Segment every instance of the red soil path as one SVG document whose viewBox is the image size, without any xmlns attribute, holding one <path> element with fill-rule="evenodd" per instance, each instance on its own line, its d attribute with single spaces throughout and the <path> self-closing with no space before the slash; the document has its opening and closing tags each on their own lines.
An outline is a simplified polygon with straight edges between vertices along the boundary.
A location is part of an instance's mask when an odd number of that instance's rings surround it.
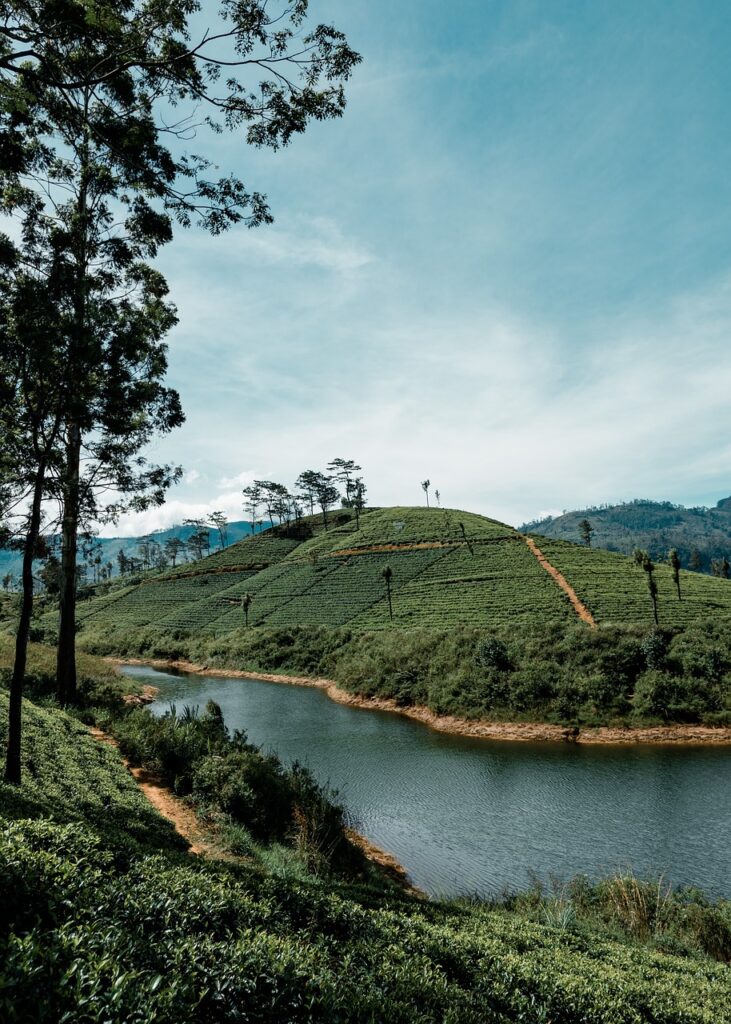
<svg viewBox="0 0 731 1024">
<path fill-rule="evenodd" d="M 597 624 L 593 616 L 586 606 L 582 603 L 575 591 L 558 569 L 552 565 L 530 537 L 524 536 L 524 540 L 528 547 L 539 563 L 554 579 L 558 585 L 567 595 L 578 617 L 592 628 L 596 628 Z"/>
</svg>

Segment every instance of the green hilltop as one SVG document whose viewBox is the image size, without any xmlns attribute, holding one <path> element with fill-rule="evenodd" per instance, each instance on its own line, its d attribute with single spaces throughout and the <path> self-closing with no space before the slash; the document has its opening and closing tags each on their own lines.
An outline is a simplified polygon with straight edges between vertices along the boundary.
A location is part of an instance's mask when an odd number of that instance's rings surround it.
<svg viewBox="0 0 731 1024">
<path fill-rule="evenodd" d="M 570 588 L 598 625 L 651 626 L 653 615 L 645 574 L 626 556 L 532 534 L 533 544 L 566 581 L 567 588 L 549 572 L 518 529 L 470 512 L 433 508 L 395 507 L 366 511 L 357 526 L 350 509 L 331 514 L 327 530 L 316 516 L 276 526 L 196 562 L 149 576 L 122 580 L 95 590 L 78 608 L 82 633 L 128 632 L 149 626 L 177 636 L 221 637 L 244 627 L 243 597 L 251 595 L 248 614 L 250 628 L 345 627 L 357 631 L 421 628 L 532 626 L 578 623 L 577 609 L 566 590 Z M 660 625 L 672 627 L 719 619 L 731 613 L 731 582 L 682 570 L 680 600 L 668 565 L 655 567 Z M 391 614 L 384 570 L 390 568 Z M 46 624 L 51 626 L 55 613 L 46 614 Z"/>
</svg>

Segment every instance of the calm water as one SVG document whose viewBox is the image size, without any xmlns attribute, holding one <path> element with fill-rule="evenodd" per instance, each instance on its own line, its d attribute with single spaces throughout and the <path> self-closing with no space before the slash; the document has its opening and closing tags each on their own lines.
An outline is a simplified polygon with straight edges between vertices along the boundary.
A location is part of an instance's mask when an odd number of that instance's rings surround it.
<svg viewBox="0 0 731 1024">
<path fill-rule="evenodd" d="M 674 884 L 695 883 L 714 895 L 731 896 L 731 749 L 581 747 L 562 744 L 497 743 L 442 735 L 396 715 L 344 707 L 333 702 L 320 690 L 255 680 L 167 673 L 128 665 L 123 671 L 160 687 L 159 700 L 150 708 L 162 714 L 171 703 L 203 706 L 209 698 L 221 704 L 228 727 L 245 729 L 251 741 L 278 754 L 285 762 L 297 760 L 307 765 L 319 780 L 337 788 L 356 828 L 397 857 L 417 885 L 431 894 L 495 893 L 528 885 L 532 874 L 566 878 L 581 871 L 594 876 L 630 866 L 639 874 L 665 874 Z"/>
</svg>

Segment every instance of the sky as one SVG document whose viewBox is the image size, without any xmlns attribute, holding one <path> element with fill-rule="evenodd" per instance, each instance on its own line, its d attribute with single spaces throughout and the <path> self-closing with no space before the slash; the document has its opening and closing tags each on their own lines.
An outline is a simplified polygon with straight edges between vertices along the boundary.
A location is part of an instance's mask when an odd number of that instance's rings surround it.
<svg viewBox="0 0 731 1024">
<path fill-rule="evenodd" d="M 567 509 L 640 497 L 708 505 L 731 493 L 731 121 L 731 6 L 712 0 L 569 0 L 348 0 L 311 0 L 311 21 L 335 23 L 364 58 L 347 90 L 348 105 L 342 120 L 317 124 L 278 153 L 253 150 L 232 134 L 209 140 L 222 171 L 234 170 L 252 188 L 267 193 L 276 224 L 210 238 L 199 230 L 180 231 L 159 258 L 181 318 L 170 338 L 169 383 L 179 389 L 187 416 L 185 427 L 154 444 L 150 458 L 182 463 L 186 475 L 163 508 L 125 519 L 105 533 L 138 534 L 217 509 L 243 519 L 241 488 L 257 477 L 292 483 L 302 469 L 323 467 L 336 456 L 360 463 L 372 505 L 419 504 L 427 477 L 445 506 L 471 510 L 514 524 Z M 204 0 L 204 11 L 214 25 L 215 3 Z"/>
</svg>

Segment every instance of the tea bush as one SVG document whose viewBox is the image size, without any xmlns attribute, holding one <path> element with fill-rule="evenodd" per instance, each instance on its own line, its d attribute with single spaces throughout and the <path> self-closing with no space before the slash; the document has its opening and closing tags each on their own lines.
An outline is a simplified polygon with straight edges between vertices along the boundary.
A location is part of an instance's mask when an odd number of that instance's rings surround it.
<svg viewBox="0 0 731 1024">
<path fill-rule="evenodd" d="M 731 978 L 728 967 L 710 958 L 728 952 L 728 908 L 708 903 L 697 893 L 662 909 L 662 926 L 643 939 L 610 915 L 617 904 L 598 887 L 577 888 L 566 902 L 546 914 L 515 897 L 512 905 L 425 902 L 400 892 L 308 874 L 284 847 L 270 847 L 268 872 L 258 863 L 208 862 L 183 852 L 181 841 L 147 803 L 112 747 L 95 742 L 78 722 L 59 710 L 24 702 L 23 787 L 0 786 L 0 1019 L 7 1022 L 117 1024 L 208 1024 L 231 1021 L 424 1024 L 498 1024 L 559 1021 L 563 1024 L 727 1024 L 731 1019 Z M 215 800 L 239 800 L 242 792 L 226 788 L 229 772 L 216 773 L 217 760 L 249 754 L 244 738 L 229 737 L 214 707 L 198 718 L 183 714 L 165 728 L 190 730 L 180 749 L 207 752 L 191 758 L 191 780 Z M 307 821 L 299 824 L 311 850 L 328 851 L 331 804 L 300 769 L 292 773 L 287 790 Z M 141 750 L 152 751 L 141 714 L 129 715 Z M 8 708 L 0 693 L 0 723 Z"/>
</svg>

